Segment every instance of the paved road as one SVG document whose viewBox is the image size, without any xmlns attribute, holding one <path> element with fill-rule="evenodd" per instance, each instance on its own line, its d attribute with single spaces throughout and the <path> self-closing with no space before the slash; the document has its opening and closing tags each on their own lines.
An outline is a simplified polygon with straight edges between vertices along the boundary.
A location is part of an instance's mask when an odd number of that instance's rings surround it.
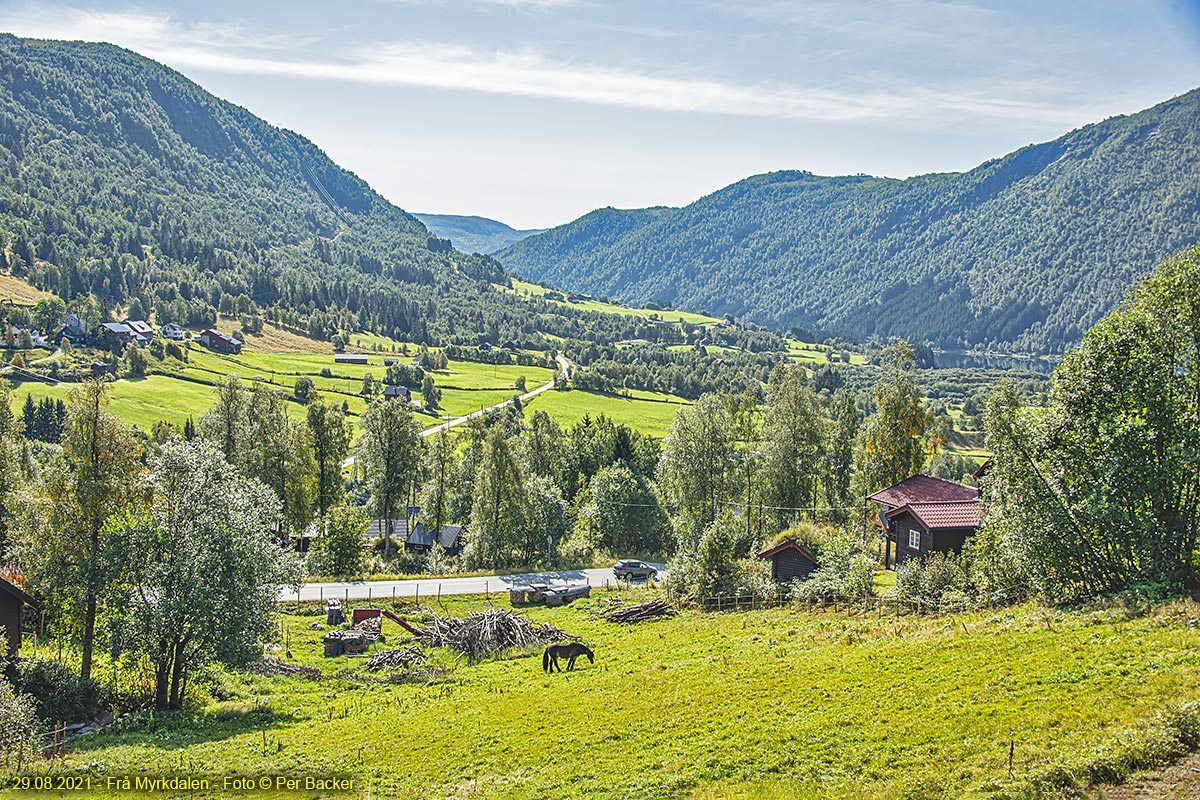
<svg viewBox="0 0 1200 800">
<path fill-rule="evenodd" d="M 333 598 L 350 599 L 376 599 L 396 597 L 435 597 L 439 592 L 444 595 L 463 594 L 504 593 L 512 586 L 533 583 L 545 583 L 555 587 L 577 586 L 586 584 L 595 587 L 613 586 L 615 582 L 611 567 L 602 569 L 568 570 L 508 575 L 473 577 L 435 577 L 419 580 L 365 581 L 310 583 L 303 586 L 298 597 L 293 587 L 281 590 L 278 596 L 279 601 L 318 600 Z M 654 564 L 662 577 L 666 574 L 666 567 L 662 564 Z"/>
<path fill-rule="evenodd" d="M 426 429 L 420 432 L 420 437 L 428 437 L 436 434 L 444 430 L 464 424 L 489 412 L 506 407 L 513 403 L 510 399 Z M 559 376 L 536 388 L 519 396 L 522 403 L 553 389 L 558 378 L 561 377 L 565 380 L 569 375 L 570 363 L 563 355 L 555 355 L 561 371 Z M 350 456 L 339 465 L 343 468 L 348 468 L 355 464 L 357 460 L 356 456 Z"/>
</svg>

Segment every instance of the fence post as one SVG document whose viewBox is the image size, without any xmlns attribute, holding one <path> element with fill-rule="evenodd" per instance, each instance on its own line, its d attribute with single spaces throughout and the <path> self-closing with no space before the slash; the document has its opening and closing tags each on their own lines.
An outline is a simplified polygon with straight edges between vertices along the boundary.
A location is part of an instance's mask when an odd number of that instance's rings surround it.
<svg viewBox="0 0 1200 800">
<path fill-rule="evenodd" d="M 368 584 L 368 603 L 370 604 L 372 597 L 372 588 L 370 584 Z"/>
</svg>

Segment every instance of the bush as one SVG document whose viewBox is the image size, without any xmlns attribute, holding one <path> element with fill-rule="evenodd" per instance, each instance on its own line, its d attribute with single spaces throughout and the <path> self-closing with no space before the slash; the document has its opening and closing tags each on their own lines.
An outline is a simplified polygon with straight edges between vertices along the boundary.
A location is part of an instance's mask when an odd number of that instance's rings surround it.
<svg viewBox="0 0 1200 800">
<path fill-rule="evenodd" d="M 5 680 L 0 679 L 0 762 L 7 771 L 20 772 L 27 763 L 35 758 L 40 748 L 40 740 L 43 726 L 38 718 L 35 701 L 32 697 L 17 692 L 14 686 Z"/>
<path fill-rule="evenodd" d="M 904 601 L 929 610 L 957 611 L 977 605 L 977 594 L 970 581 L 965 558 L 947 553 L 933 553 L 922 557 L 906 560 L 897 569 L 894 596 Z"/>
<path fill-rule="evenodd" d="M 823 539 L 820 549 L 820 567 L 804 581 L 793 581 L 790 595 L 796 602 L 851 602 L 870 597 L 873 593 L 874 576 L 877 565 L 877 559 L 865 549 L 857 538 L 845 532 Z"/>
<path fill-rule="evenodd" d="M 362 535 L 367 526 L 367 514 L 359 507 L 336 507 L 331 509 L 323 533 L 316 541 L 307 559 L 306 565 L 308 574 L 349 577 L 361 575 L 367 567 L 367 554 L 364 548 Z"/>
<path fill-rule="evenodd" d="M 11 664 L 6 673 L 16 692 L 32 696 L 35 703 L 37 716 L 42 719 L 65 723 L 72 723 L 90 719 L 100 712 L 107 701 L 108 692 L 103 685 L 92 679 L 85 679 L 69 671 L 61 664 L 47 661 L 20 659 Z"/>
<path fill-rule="evenodd" d="M 759 559 L 738 557 L 744 554 L 739 547 L 738 536 L 742 528 L 733 520 L 719 519 L 707 527 L 691 548 L 680 551 L 670 563 L 668 570 L 670 584 L 682 600 L 701 603 L 707 598 L 723 595 L 752 595 L 766 600 L 775 596 L 775 587 L 769 576 L 769 564 Z"/>
</svg>

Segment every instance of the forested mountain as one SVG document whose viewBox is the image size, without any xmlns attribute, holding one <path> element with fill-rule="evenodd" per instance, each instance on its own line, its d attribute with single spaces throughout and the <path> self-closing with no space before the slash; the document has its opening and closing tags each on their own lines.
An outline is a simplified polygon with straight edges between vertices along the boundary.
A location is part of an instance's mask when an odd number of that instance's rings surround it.
<svg viewBox="0 0 1200 800">
<path fill-rule="evenodd" d="M 499 221 L 477 216 L 448 215 L 415 213 L 413 215 L 438 237 L 450 240 L 454 247 L 464 252 L 472 253 L 491 254 L 527 237 L 542 232 L 546 229 L 533 229 L 517 230 Z"/>
<path fill-rule="evenodd" d="M 894 336 L 951 347 L 975 346 L 1037 352 L 1061 352 L 1118 303 L 1136 279 L 1165 257 L 1200 240 L 1200 89 L 1142 112 L 1089 125 L 1048 143 L 1032 145 L 964 173 L 924 175 L 901 181 L 867 176 L 823 177 L 804 172 L 777 172 L 748 178 L 682 208 L 639 211 L 600 210 L 512 246 L 497 255 L 506 268 L 529 277 L 634 303 L 654 302 L 735 315 L 777 327 L 819 328 L 857 338 Z"/>
<path fill-rule="evenodd" d="M 548 303 L 521 300 L 492 286 L 507 281 L 498 262 L 486 256 L 464 255 L 332 161 L 311 142 L 215 97 L 165 66 L 112 45 L 30 40 L 0 34 L 0 273 L 9 272 L 103 318 L 135 300 L 160 323 L 210 324 L 218 312 L 241 315 L 246 325 L 272 320 L 325 340 L 365 328 L 405 341 L 468 345 L 511 340 L 530 348 L 551 347 L 555 341 L 543 335 L 603 342 L 654 334 L 652 324 L 641 318 L 600 315 Z"/>
</svg>

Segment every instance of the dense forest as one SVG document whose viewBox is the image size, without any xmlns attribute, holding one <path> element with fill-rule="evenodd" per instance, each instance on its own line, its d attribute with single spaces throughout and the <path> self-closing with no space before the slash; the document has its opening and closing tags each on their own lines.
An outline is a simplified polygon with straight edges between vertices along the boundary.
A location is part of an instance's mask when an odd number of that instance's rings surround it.
<svg viewBox="0 0 1200 800">
<path fill-rule="evenodd" d="M 868 176 L 824 177 L 793 170 L 754 176 L 679 209 L 601 210 L 512 246 L 496 255 L 506 268 L 529 277 L 637 303 L 649 302 L 731 314 L 778 328 L 818 328 L 857 339 L 898 337 L 954 349 L 966 347 L 1045 353 L 1064 352 L 1120 300 L 1137 278 L 1166 256 L 1200 239 L 1200 94 L 1200 89 L 1137 114 L 1113 118 L 991 161 L 965 173 L 925 175 L 902 181 Z"/>
<path fill-rule="evenodd" d="M 509 340 L 529 349 L 547 349 L 564 339 L 601 343 L 663 336 L 643 317 L 599 314 L 541 300 L 529 301 L 497 289 L 508 281 L 498 262 L 488 256 L 463 254 L 327 158 L 314 144 L 215 97 L 165 66 L 111 45 L 27 40 L 0 34 L 0 268 L 62 298 L 74 310 L 88 310 L 93 325 L 125 308 L 136 308 L 159 324 L 208 325 L 219 313 L 240 316 L 247 331 L 268 320 L 320 339 L 335 341 L 353 331 L 370 330 L 407 342 L 469 346 Z"/>
</svg>

